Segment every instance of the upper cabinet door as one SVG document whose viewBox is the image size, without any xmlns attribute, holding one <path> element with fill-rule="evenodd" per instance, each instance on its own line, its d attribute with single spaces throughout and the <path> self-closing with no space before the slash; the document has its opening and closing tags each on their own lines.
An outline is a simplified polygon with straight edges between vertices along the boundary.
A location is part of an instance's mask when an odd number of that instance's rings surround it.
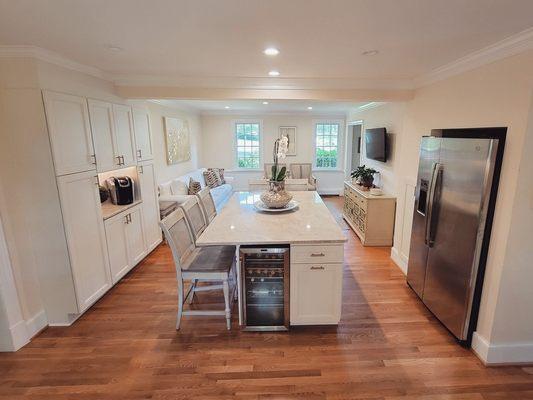
<svg viewBox="0 0 533 400">
<path fill-rule="evenodd" d="M 43 91 L 43 95 L 50 139 L 56 174 L 58 176 L 72 173 L 95 170 L 96 168 L 96 163 L 91 133 L 86 98 L 48 91 Z"/>
<path fill-rule="evenodd" d="M 123 166 L 129 166 L 136 165 L 137 160 L 136 155 L 132 109 L 130 106 L 113 104 L 113 112 L 115 121 L 116 135 L 115 133 L 118 154 L 121 158 L 121 162 Z"/>
<path fill-rule="evenodd" d="M 134 108 L 133 112 L 135 132 L 135 140 L 137 148 L 137 152 L 136 156 L 138 161 L 153 160 L 153 150 L 151 133 L 150 126 L 149 114 L 146 110 Z"/>
<path fill-rule="evenodd" d="M 111 170 L 118 168 L 121 164 L 115 140 L 115 127 L 113 113 L 113 108 L 111 103 L 89 99 L 88 102 L 91 125 L 93 136 L 97 166 L 97 170 L 100 172 Z"/>
<path fill-rule="evenodd" d="M 88 308 L 110 288 L 111 282 L 103 219 L 102 217 L 97 178 L 94 171 L 67 175 L 61 177 L 57 180 L 69 254 L 79 311 L 82 312 Z"/>
</svg>

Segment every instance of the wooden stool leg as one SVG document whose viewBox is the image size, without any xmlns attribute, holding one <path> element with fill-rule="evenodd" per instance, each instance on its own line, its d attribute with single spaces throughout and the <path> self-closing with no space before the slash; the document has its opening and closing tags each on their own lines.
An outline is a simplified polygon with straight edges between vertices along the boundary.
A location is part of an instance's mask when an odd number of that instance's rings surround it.
<svg viewBox="0 0 533 400">
<path fill-rule="evenodd" d="M 227 279 L 223 281 L 223 288 L 225 303 L 225 312 L 227 324 L 227 329 L 230 330 L 231 328 L 231 312 L 230 308 L 229 289 L 229 284 Z"/>
<path fill-rule="evenodd" d="M 182 316 L 183 310 L 183 280 L 179 278 L 178 283 L 178 310 L 177 317 L 176 330 L 180 330 L 180 324 Z"/>
</svg>

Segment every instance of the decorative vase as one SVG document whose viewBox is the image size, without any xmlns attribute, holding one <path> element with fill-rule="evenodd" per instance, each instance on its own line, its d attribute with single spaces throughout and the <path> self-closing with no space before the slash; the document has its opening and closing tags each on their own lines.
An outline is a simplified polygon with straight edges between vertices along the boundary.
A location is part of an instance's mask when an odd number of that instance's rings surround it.
<svg viewBox="0 0 533 400">
<path fill-rule="evenodd" d="M 262 193 L 260 196 L 261 201 L 269 208 L 283 208 L 292 200 L 293 196 L 289 192 L 285 191 L 285 181 L 277 181 L 269 180 L 269 190 Z"/>
</svg>

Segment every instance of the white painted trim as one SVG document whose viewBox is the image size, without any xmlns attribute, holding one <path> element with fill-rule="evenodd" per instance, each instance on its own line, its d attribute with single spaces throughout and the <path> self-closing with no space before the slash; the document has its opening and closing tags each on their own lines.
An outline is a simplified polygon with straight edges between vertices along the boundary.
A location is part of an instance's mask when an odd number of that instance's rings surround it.
<svg viewBox="0 0 533 400">
<path fill-rule="evenodd" d="M 391 250 L 391 258 L 393 262 L 397 265 L 404 275 L 407 275 L 408 263 L 408 259 L 403 255 L 394 247 L 392 247 Z"/>
<path fill-rule="evenodd" d="M 41 310 L 25 322 L 29 338 L 30 339 L 38 333 L 48 325 L 46 314 L 44 310 Z"/>
<path fill-rule="evenodd" d="M 320 188 L 316 191 L 321 195 L 333 195 L 342 196 L 343 192 L 343 189 L 333 188 L 328 188 L 324 189 Z"/>
<path fill-rule="evenodd" d="M 264 163 L 264 159 L 263 155 L 264 149 L 263 134 L 263 120 L 260 118 L 239 118 L 231 120 L 232 138 L 233 164 L 232 171 L 255 172 L 259 171 L 263 171 L 263 169 L 249 168 L 239 168 L 237 158 L 238 154 L 237 149 L 237 139 L 236 124 L 259 124 L 259 164 L 261 167 Z"/>
<path fill-rule="evenodd" d="M 100 69 L 82 64 L 49 50 L 37 46 L 17 45 L 13 46 L 5 45 L 0 45 L 0 57 L 30 57 L 65 68 L 106 80 L 111 81 L 111 79 Z"/>
<path fill-rule="evenodd" d="M 18 350 L 30 342 L 31 337 L 28 332 L 26 322 L 23 320 L 21 320 L 9 328 L 11 333 L 12 351 L 16 351 Z"/>
<path fill-rule="evenodd" d="M 472 340 L 472 348 L 474 352 L 481 360 L 486 365 L 517 364 L 533 363 L 533 342 L 509 343 L 493 344 L 476 332 L 474 332 Z"/>
<path fill-rule="evenodd" d="M 471 53 L 457 60 L 437 68 L 429 72 L 414 79 L 413 82 L 416 89 L 433 83 L 488 64 L 504 58 L 519 54 L 526 51 L 533 49 L 533 28 L 529 28 L 517 34 L 490 45 L 484 48 Z"/>
</svg>

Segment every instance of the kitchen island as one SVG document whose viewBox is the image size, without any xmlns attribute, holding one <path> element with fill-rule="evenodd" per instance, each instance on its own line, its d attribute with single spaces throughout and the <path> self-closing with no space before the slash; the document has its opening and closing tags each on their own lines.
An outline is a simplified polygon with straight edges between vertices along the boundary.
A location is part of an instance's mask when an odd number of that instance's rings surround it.
<svg viewBox="0 0 533 400">
<path fill-rule="evenodd" d="M 222 245 L 235 245 L 237 249 L 237 260 L 240 246 L 249 245 L 265 246 L 272 245 L 286 245 L 290 247 L 290 293 L 289 297 L 290 307 L 290 325 L 308 325 L 339 324 L 341 315 L 343 261 L 343 245 L 346 239 L 341 229 L 316 191 L 312 191 L 292 192 L 299 205 L 297 209 L 281 213 L 272 213 L 258 212 L 253 205 L 259 198 L 259 193 L 245 192 L 236 192 L 197 240 L 197 246 Z M 241 264 L 237 261 L 239 315 L 239 324 L 243 324 L 243 297 L 241 279 Z"/>
</svg>

